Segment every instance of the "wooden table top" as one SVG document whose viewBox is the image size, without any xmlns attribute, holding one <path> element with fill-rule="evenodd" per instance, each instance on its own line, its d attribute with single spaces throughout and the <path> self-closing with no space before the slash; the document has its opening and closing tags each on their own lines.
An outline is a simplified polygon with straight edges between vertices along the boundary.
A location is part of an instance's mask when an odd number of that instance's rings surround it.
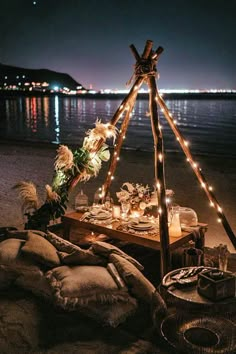
<svg viewBox="0 0 236 354">
<path fill-rule="evenodd" d="M 118 229 L 122 222 L 120 221 L 115 221 L 108 225 L 100 223 L 99 224 L 80 220 L 83 215 L 83 213 L 77 211 L 66 214 L 61 218 L 65 228 L 65 232 L 69 232 L 68 227 L 75 226 L 90 230 L 97 233 L 102 233 L 114 238 L 125 241 L 137 244 L 154 249 L 160 250 L 160 236 L 158 233 L 154 234 L 148 234 L 147 232 L 141 233 L 143 232 L 133 233 Z M 169 237 L 170 250 L 173 250 L 192 239 L 194 230 L 191 232 L 187 232 L 183 231 L 181 237 Z M 206 228 L 208 224 L 199 224 L 198 228 Z"/>
</svg>

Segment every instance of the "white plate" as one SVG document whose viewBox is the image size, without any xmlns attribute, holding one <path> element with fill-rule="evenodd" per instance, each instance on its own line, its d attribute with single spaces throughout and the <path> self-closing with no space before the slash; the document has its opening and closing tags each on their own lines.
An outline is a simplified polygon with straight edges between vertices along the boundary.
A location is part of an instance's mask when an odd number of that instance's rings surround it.
<svg viewBox="0 0 236 354">
<path fill-rule="evenodd" d="M 94 218 L 100 220 L 105 220 L 111 217 L 111 213 L 101 212 L 101 213 L 96 214 L 98 215 L 91 216 Z"/>
<path fill-rule="evenodd" d="M 132 229 L 137 230 L 143 231 L 148 230 L 154 227 L 152 226 L 154 225 L 146 223 L 144 224 L 145 223 L 141 223 L 139 224 L 134 224 L 130 226 Z"/>
</svg>

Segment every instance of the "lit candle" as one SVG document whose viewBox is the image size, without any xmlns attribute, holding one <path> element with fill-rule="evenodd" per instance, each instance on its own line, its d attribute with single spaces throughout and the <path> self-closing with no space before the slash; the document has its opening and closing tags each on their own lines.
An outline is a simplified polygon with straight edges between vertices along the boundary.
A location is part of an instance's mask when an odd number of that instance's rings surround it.
<svg viewBox="0 0 236 354">
<path fill-rule="evenodd" d="M 119 219 L 121 214 L 121 209 L 119 205 L 113 205 L 112 208 L 112 217 L 116 219 Z"/>
<path fill-rule="evenodd" d="M 178 212 L 174 212 L 172 218 L 171 223 L 169 229 L 169 235 L 172 237 L 180 237 L 182 234 L 180 222 L 179 214 Z"/>
</svg>

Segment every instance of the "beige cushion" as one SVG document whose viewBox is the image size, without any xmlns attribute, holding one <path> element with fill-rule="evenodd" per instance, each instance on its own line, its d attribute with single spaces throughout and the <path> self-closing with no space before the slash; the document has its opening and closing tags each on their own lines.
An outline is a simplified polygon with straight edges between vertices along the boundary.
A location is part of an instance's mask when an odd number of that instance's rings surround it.
<svg viewBox="0 0 236 354">
<path fill-rule="evenodd" d="M 58 252 L 58 254 L 61 260 L 61 263 L 68 265 L 105 265 L 107 261 L 103 258 L 98 256 L 91 252 L 92 251 L 86 250 L 81 249 L 79 250 L 74 250 L 72 253 Z"/>
<path fill-rule="evenodd" d="M 109 258 L 110 262 L 114 263 L 118 271 L 123 279 L 126 283 L 132 294 L 136 297 L 146 302 L 151 303 L 152 299 L 152 295 L 156 289 L 145 276 L 131 263 L 128 260 L 117 254 L 111 254 Z"/>
<path fill-rule="evenodd" d="M 136 260 L 130 256 L 128 255 L 117 247 L 108 243 L 100 241 L 97 241 L 92 244 L 91 249 L 94 253 L 104 256 L 108 258 L 110 254 L 117 254 L 128 260 L 130 262 L 137 268 L 140 270 L 142 270 L 144 269 L 142 265 Z"/>
<path fill-rule="evenodd" d="M 48 241 L 44 238 L 38 235 L 31 232 L 29 232 L 28 237 L 28 239 L 24 245 L 21 249 L 22 253 L 23 253 L 29 256 L 34 260 L 39 263 L 47 266 L 48 267 L 54 267 L 60 265 L 60 260 L 55 247 Z"/>
<path fill-rule="evenodd" d="M 80 306 L 85 306 L 89 303 L 93 302 L 102 303 L 114 303 L 119 301 L 130 302 L 130 295 L 125 291 L 119 290 L 115 282 L 105 267 L 97 266 L 76 266 L 72 267 L 66 266 L 61 266 L 47 272 L 46 275 L 54 292 L 55 300 L 56 304 L 68 310 L 73 310 Z"/>
</svg>

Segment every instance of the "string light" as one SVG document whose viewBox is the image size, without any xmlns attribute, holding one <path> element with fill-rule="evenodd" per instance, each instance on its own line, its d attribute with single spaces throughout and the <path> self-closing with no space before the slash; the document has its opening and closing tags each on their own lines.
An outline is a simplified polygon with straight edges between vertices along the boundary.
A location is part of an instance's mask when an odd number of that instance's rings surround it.
<svg viewBox="0 0 236 354">
<path fill-rule="evenodd" d="M 157 156 L 159 157 L 159 161 L 162 162 L 163 160 L 163 155 L 161 153 Z"/>
<path fill-rule="evenodd" d="M 162 209 L 160 208 L 158 208 L 158 213 L 161 214 L 162 214 Z"/>
<path fill-rule="evenodd" d="M 217 219 L 218 223 L 221 223 L 223 221 L 219 218 Z"/>
<path fill-rule="evenodd" d="M 189 142 L 188 141 L 184 141 L 184 145 L 187 146 L 189 145 Z"/>
<path fill-rule="evenodd" d="M 119 161 L 120 159 L 120 157 L 118 157 L 115 159 Z"/>
<path fill-rule="evenodd" d="M 111 180 L 114 180 L 114 176 L 111 176 Z"/>
<path fill-rule="evenodd" d="M 203 182 L 202 181 L 201 185 L 204 189 L 206 186 L 207 185 Z"/>
<path fill-rule="evenodd" d="M 109 170 L 108 175 L 111 175 L 111 171 L 110 172 Z"/>
<path fill-rule="evenodd" d="M 218 212 L 222 212 L 222 209 L 219 205 L 217 208 Z"/>
<path fill-rule="evenodd" d="M 211 191 L 213 190 L 213 187 L 211 186 L 210 185 L 208 189 Z"/>
<path fill-rule="evenodd" d="M 211 200 L 210 205 L 212 207 L 214 207 L 214 204 Z"/>
<path fill-rule="evenodd" d="M 119 109 L 122 110 L 123 108 L 123 104 L 122 104 Z"/>
<path fill-rule="evenodd" d="M 176 124 L 177 124 L 177 120 L 173 120 L 173 123 Z"/>
</svg>

